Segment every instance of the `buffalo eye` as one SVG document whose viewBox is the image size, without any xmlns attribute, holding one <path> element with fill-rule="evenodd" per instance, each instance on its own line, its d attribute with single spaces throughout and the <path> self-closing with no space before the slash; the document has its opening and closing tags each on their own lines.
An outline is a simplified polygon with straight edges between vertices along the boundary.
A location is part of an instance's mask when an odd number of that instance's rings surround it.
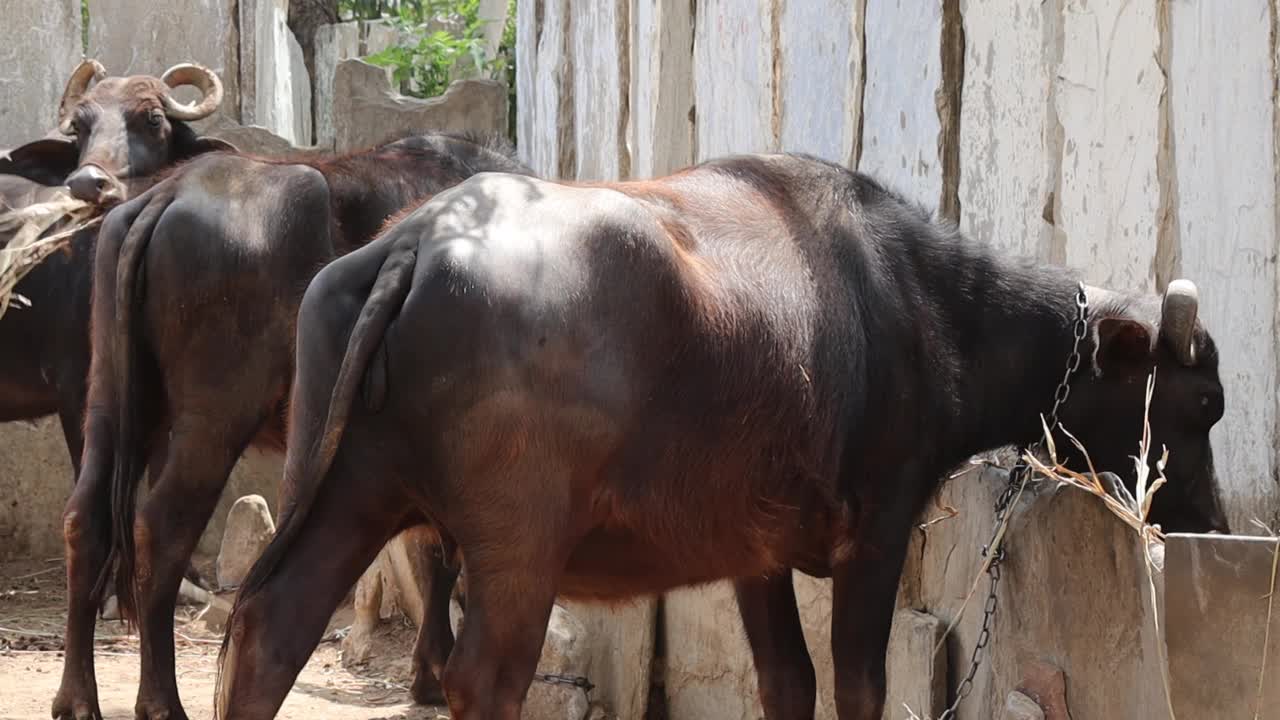
<svg viewBox="0 0 1280 720">
<path fill-rule="evenodd" d="M 1200 408 L 1199 409 L 1201 417 L 1207 425 L 1211 426 L 1217 423 L 1221 418 L 1224 413 L 1224 405 L 1223 398 L 1219 395 L 1212 393 L 1207 393 L 1200 396 L 1199 401 Z"/>
<path fill-rule="evenodd" d="M 153 109 L 148 114 L 148 122 L 152 127 L 157 128 L 161 126 L 164 120 L 164 112 L 159 109 Z"/>
</svg>

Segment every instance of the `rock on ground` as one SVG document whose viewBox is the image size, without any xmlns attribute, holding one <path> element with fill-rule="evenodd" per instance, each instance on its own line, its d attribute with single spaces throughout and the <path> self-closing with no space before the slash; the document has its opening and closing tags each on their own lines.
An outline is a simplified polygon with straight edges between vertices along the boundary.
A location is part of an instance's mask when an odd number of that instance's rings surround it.
<svg viewBox="0 0 1280 720">
<path fill-rule="evenodd" d="M 224 588 L 238 586 L 247 575 L 254 562 L 272 538 L 275 528 L 266 500 L 261 495 L 251 494 L 239 498 L 229 511 L 222 542 L 217 559 L 217 579 L 219 586 Z"/>
</svg>

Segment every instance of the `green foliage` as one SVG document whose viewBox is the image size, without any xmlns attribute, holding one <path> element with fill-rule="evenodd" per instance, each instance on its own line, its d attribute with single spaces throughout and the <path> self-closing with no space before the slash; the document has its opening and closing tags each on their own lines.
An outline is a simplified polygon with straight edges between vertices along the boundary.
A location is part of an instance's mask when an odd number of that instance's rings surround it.
<svg viewBox="0 0 1280 720">
<path fill-rule="evenodd" d="M 487 58 L 484 40 L 485 22 L 479 18 L 479 0 L 339 0 L 339 15 L 344 19 L 384 19 L 395 29 L 403 40 L 396 45 L 364 58 L 367 62 L 392 69 L 394 80 L 404 94 L 424 98 L 442 94 L 458 69 L 469 69 L 476 75 L 504 81 L 508 87 L 510 124 L 509 132 L 514 139 L 515 99 L 515 0 L 509 0 L 507 18 L 496 54 Z"/>
<path fill-rule="evenodd" d="M 87 56 L 88 54 L 88 42 L 90 19 L 90 13 L 88 4 L 89 0 L 81 0 L 80 7 L 80 11 L 82 24 L 81 33 L 82 52 Z"/>
</svg>

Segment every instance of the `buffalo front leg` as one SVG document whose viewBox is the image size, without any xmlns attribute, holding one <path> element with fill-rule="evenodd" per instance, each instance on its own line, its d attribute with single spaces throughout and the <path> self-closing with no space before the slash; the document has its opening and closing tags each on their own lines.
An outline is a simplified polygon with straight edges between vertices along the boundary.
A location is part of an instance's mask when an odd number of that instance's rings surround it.
<svg viewBox="0 0 1280 720">
<path fill-rule="evenodd" d="M 55 720 L 85 720 L 101 718 L 97 700 L 93 653 L 94 628 L 101 595 L 97 587 L 105 568 L 110 544 L 110 479 L 113 456 L 108 440 L 110 436 L 102 420 L 90 417 L 84 466 L 64 511 L 63 518 L 68 602 L 65 638 L 65 657 L 61 684 L 53 702 L 52 715 Z"/>
<path fill-rule="evenodd" d="M 739 609 L 751 649 L 758 679 L 759 693 L 765 716 L 769 720 L 812 719 L 814 714 L 816 691 L 815 673 L 805 642 L 790 571 L 785 571 L 767 579 L 754 577 L 736 580 L 735 587 Z"/>
<path fill-rule="evenodd" d="M 417 566 L 415 575 L 422 579 L 423 615 L 420 619 L 414 650 L 412 695 L 415 702 L 422 705 L 442 705 L 445 701 L 440 681 L 454 643 L 449 613 L 451 595 L 457 579 L 458 571 L 447 564 L 443 549 L 439 544 L 425 542 L 420 537 L 409 544 L 415 551 L 410 558 Z M 411 529 L 405 532 L 413 533 L 417 529 Z"/>
<path fill-rule="evenodd" d="M 141 650 L 141 676 L 135 711 L 138 720 L 185 720 L 186 716 L 180 701 L 174 668 L 174 610 L 179 587 L 198 541 L 211 516 L 232 469 L 247 441 L 234 443 L 197 432 L 181 432 L 177 425 L 169 443 L 166 459 L 134 525 L 135 563 L 135 587 Z"/>
<path fill-rule="evenodd" d="M 911 514 L 908 509 L 887 507 L 881 510 L 882 515 L 855 545 L 853 556 L 834 567 L 831 639 L 835 674 L 835 699 L 838 720 L 878 720 L 882 717 L 886 690 L 885 660 L 899 582 L 908 542 Z"/>
</svg>

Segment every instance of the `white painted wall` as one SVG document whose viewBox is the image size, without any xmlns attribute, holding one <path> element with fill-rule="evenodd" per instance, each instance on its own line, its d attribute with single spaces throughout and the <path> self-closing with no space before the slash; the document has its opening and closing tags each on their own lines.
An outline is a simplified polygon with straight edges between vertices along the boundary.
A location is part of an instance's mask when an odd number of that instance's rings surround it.
<svg viewBox="0 0 1280 720">
<path fill-rule="evenodd" d="M 798 149 L 857 167 L 929 206 L 958 205 L 960 226 L 972 239 L 1082 270 L 1092 283 L 1153 292 L 1173 277 L 1190 276 L 1201 288 L 1202 317 L 1218 343 L 1229 410 L 1212 438 L 1230 520 L 1239 532 L 1256 532 L 1252 517 L 1280 526 L 1280 488 L 1277 484 L 1278 401 L 1277 214 L 1277 11 L 1268 0 L 1223 3 L 1193 0 L 698 0 L 632 0 L 626 19 L 611 5 L 542 27 L 519 86 L 521 151 L 540 171 L 602 175 L 592 152 L 614 157 L 612 90 L 621 82 L 631 87 L 627 137 L 633 177 L 650 177 L 698 160 L 739 152 Z M 667 688 L 671 717 L 758 717 L 750 659 L 727 584 L 670 593 L 666 598 Z M 955 488 L 943 492 L 963 518 L 930 536 L 908 596 L 949 620 L 967 588 L 990 517 L 988 487 Z M 1139 644 L 1137 636 L 1064 631 L 1015 601 L 1038 581 L 1028 575 L 1002 591 L 1002 603 L 1016 605 L 997 632 L 1012 649 L 996 662 L 995 676 L 980 672 L 973 700 L 961 708 L 960 718 L 991 717 L 1000 707 L 1028 652 L 1115 643 Z M 1075 689 L 1094 680 L 1127 684 L 1109 700 L 1160 709 L 1147 677 L 1133 668 L 1081 663 L 1079 648 L 1057 659 L 1068 671 L 1068 693 L 1085 714 L 1096 711 L 1096 699 Z M 831 717 L 826 623 L 830 613 L 829 583 L 805 580 L 801 600 L 823 691 L 817 716 Z M 1040 519 L 1021 573 L 1052 563 L 1052 582 L 1067 583 L 1096 571 L 1051 557 L 1059 546 Z M 948 19 L 958 11 L 963 30 L 963 74 L 958 88 L 944 77 Z M 630 67 L 608 57 L 618 41 L 602 32 L 600 23 L 630 22 Z M 965 663 L 977 635 L 976 614 L 969 614 L 952 641 L 950 662 Z M 567 0 L 521 1 L 520 34 L 530 38 L 533 3 L 552 19 Z M 947 93 L 959 94 L 958 132 L 948 131 Z M 1083 623 L 1080 599 L 1053 600 Z M 562 125 L 561 98 L 573 98 L 573 123 Z M 944 156 L 958 157 L 958 174 L 944 177 Z M 563 67 L 575 68 L 568 81 L 554 74 Z M 1069 536 L 1069 516 L 1053 531 Z"/>
</svg>

